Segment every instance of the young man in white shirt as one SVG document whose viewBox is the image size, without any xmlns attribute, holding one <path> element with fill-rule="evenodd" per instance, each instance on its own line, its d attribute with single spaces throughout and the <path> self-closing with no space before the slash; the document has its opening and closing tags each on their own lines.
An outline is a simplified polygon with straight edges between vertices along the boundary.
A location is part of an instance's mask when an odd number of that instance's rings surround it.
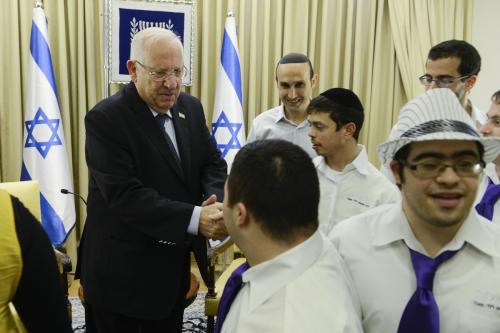
<svg viewBox="0 0 500 333">
<path fill-rule="evenodd" d="M 420 83 L 424 86 L 426 90 L 438 88 L 448 88 L 454 92 L 467 113 L 472 119 L 477 130 L 486 122 L 486 117 L 485 113 L 474 106 L 468 97 L 477 80 L 481 67 L 481 58 L 479 53 L 475 47 L 465 41 L 453 39 L 441 42 L 432 47 L 429 51 L 425 65 L 425 73 L 419 79 Z M 380 170 L 387 178 L 393 182 L 395 181 L 390 170 L 382 164 Z M 389 140 L 392 139 L 395 129 L 394 126 L 389 135 Z"/>
<path fill-rule="evenodd" d="M 488 222 L 471 211 L 484 163 L 492 161 L 500 150 L 500 138 L 487 138 L 479 135 L 471 118 L 464 112 L 456 96 L 448 89 L 433 89 L 411 101 L 401 109 L 393 138 L 377 148 L 381 162 L 389 166 L 401 188 L 402 202 L 380 207 L 342 222 L 333 229 L 330 235 L 345 262 L 360 300 L 364 333 L 422 333 L 498 332 L 500 325 L 500 227 Z"/>
<path fill-rule="evenodd" d="M 425 74 L 419 78 L 420 82 L 425 86 L 426 90 L 437 88 L 449 88 L 454 92 L 469 115 L 475 123 L 477 130 L 486 120 L 486 115 L 480 110 L 472 104 L 468 97 L 477 80 L 481 67 L 481 58 L 476 48 L 470 44 L 462 40 L 448 40 L 440 43 L 432 47 L 429 52 L 425 66 Z"/>
<path fill-rule="evenodd" d="M 289 53 L 279 60 L 276 69 L 276 81 L 279 92 L 279 97 L 282 104 L 272 109 L 266 111 L 257 116 L 254 120 L 247 139 L 247 143 L 258 140 L 269 139 L 273 138 L 286 140 L 296 144 L 302 148 L 312 157 L 316 156 L 308 137 L 308 127 L 306 110 L 312 95 L 312 90 L 318 82 L 318 76 L 314 72 L 311 62 L 306 55 L 298 53 Z"/>
<path fill-rule="evenodd" d="M 357 96 L 350 90 L 342 88 L 333 88 L 322 93 L 311 101 L 307 109 L 310 126 L 309 134 L 314 149 L 319 156 L 313 160 L 318 173 L 320 188 L 320 195 L 319 214 L 320 228 L 327 234 L 338 222 L 383 204 L 395 202 L 399 199 L 399 190 L 369 162 L 365 147 L 357 142 L 364 120 L 364 112 L 362 104 Z"/>
<path fill-rule="evenodd" d="M 481 181 L 476 199 L 476 211 L 481 215 L 494 223 L 500 224 L 500 156 L 500 154 L 492 163 L 488 163 L 484 170 L 484 175 Z M 493 94 L 491 99 L 492 103 L 487 114 L 488 121 L 481 127 L 480 132 L 485 136 L 500 137 L 500 90 Z"/>
<path fill-rule="evenodd" d="M 285 140 L 272 139 L 258 141 L 248 144 L 240 150 L 236 156 L 226 183 L 223 207 L 224 220 L 229 234 L 245 255 L 248 261 L 235 271 L 226 284 L 221 300 L 217 317 L 216 332 L 233 333 L 278 332 L 282 333 L 325 332 L 361 332 L 361 324 L 353 303 L 352 287 L 339 256 L 333 245 L 318 229 L 317 209 L 319 198 L 318 180 L 315 169 L 308 155 L 299 147 Z"/>
</svg>

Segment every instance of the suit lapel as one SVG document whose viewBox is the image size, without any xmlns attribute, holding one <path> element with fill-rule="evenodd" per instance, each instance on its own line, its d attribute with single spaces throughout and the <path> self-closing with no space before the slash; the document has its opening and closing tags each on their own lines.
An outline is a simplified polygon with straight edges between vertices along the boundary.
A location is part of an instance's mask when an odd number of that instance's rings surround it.
<svg viewBox="0 0 500 333">
<path fill-rule="evenodd" d="M 190 175 L 191 165 L 191 145 L 189 129 L 188 124 L 188 115 L 182 107 L 177 103 L 171 110 L 172 117 L 176 134 L 177 145 L 178 147 L 185 176 Z"/>
</svg>

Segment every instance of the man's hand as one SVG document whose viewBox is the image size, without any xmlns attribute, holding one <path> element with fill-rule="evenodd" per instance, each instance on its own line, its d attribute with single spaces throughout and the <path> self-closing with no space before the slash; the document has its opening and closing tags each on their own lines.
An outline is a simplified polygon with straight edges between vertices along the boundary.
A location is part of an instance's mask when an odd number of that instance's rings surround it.
<svg viewBox="0 0 500 333">
<path fill-rule="evenodd" d="M 222 203 L 216 201 L 217 199 L 215 195 L 211 195 L 208 199 L 203 202 L 200 217 L 198 233 L 208 238 L 216 240 L 221 240 L 225 238 L 228 234 L 223 220 Z"/>
</svg>

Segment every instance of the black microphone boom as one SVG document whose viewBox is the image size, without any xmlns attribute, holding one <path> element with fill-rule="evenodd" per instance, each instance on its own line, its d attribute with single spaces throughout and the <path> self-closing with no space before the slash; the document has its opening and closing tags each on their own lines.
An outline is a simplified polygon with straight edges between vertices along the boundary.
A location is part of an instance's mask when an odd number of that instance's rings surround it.
<svg viewBox="0 0 500 333">
<path fill-rule="evenodd" d="M 75 196 L 76 196 L 83 201 L 86 206 L 87 204 L 86 200 L 80 195 L 80 194 L 72 192 L 66 189 L 61 189 L 60 192 L 64 194 L 71 194 Z"/>
</svg>

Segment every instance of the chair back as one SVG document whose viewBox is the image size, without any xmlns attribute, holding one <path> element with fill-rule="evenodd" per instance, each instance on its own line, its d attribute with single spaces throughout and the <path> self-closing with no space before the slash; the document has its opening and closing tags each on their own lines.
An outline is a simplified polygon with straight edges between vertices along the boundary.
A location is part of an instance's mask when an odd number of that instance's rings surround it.
<svg viewBox="0 0 500 333">
<path fill-rule="evenodd" d="M 23 204 L 33 215 L 39 221 L 41 221 L 40 191 L 39 186 L 39 182 L 35 180 L 30 181 L 8 182 L 0 183 L 0 188 L 6 191 L 10 194 L 18 198 Z"/>
</svg>

